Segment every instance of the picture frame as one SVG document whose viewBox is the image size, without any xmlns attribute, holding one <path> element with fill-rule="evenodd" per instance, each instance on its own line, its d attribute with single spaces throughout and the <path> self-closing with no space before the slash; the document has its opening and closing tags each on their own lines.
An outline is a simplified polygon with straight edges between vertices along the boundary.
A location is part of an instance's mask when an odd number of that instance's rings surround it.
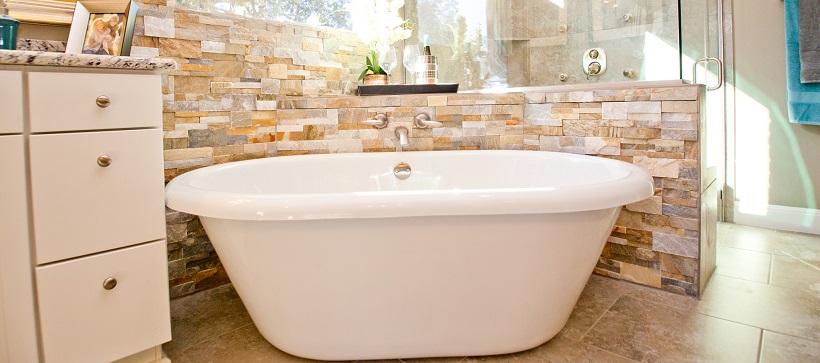
<svg viewBox="0 0 820 363">
<path fill-rule="evenodd" d="M 139 4 L 132 0 L 81 0 L 76 3 L 66 46 L 66 54 L 91 54 L 117 56 L 130 56 L 130 51 L 137 11 Z"/>
</svg>

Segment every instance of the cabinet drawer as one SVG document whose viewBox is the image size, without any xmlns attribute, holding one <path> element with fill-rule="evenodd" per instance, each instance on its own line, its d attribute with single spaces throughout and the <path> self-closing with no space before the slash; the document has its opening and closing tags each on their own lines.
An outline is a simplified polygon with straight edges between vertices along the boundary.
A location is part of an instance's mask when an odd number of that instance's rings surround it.
<svg viewBox="0 0 820 363">
<path fill-rule="evenodd" d="M 30 137 L 31 182 L 32 190 L 36 259 L 38 264 L 46 263 L 159 239 L 165 238 L 164 209 L 164 181 L 163 176 L 161 130 L 145 130 L 115 131 L 85 133 L 36 135 Z M 101 167 L 97 160 L 103 155 L 110 156 L 110 166 Z"/>
<path fill-rule="evenodd" d="M 143 74 L 103 74 L 33 72 L 29 74 L 30 123 L 32 132 L 76 131 L 144 127 L 160 127 L 162 107 L 161 92 L 161 80 L 159 75 Z M 98 106 L 97 101 L 103 95 L 111 101 L 107 107 Z"/>
<path fill-rule="evenodd" d="M 22 80 L 22 73 L 19 71 L 0 71 L 0 134 L 18 133 L 22 133 L 23 129 L 23 104 L 22 99 L 23 95 Z"/>
<path fill-rule="evenodd" d="M 76 259 L 36 268 L 36 274 L 44 356 L 46 362 L 109 362 L 166 342 L 170 339 L 169 297 L 167 287 L 166 247 L 163 240 L 142 245 Z M 110 278 L 116 279 L 116 285 L 109 290 L 104 287 L 104 282 Z"/>
</svg>

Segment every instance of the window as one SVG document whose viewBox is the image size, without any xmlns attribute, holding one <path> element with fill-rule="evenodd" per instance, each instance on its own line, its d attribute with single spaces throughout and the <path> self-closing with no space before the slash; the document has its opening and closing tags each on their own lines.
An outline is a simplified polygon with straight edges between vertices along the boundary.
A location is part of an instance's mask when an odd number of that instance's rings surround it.
<svg viewBox="0 0 820 363">
<path fill-rule="evenodd" d="M 325 26 L 340 29 L 351 30 L 350 15 L 345 7 L 351 0 L 178 0 L 177 3 L 190 9 L 208 12 L 215 12 L 232 13 L 258 19 L 285 21 L 290 21 L 317 26 Z"/>
</svg>

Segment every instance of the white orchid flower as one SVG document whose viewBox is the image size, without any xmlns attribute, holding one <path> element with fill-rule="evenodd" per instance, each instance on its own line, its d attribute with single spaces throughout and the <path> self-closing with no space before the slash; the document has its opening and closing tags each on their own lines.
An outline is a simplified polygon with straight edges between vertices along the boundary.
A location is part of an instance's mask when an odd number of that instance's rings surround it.
<svg viewBox="0 0 820 363">
<path fill-rule="evenodd" d="M 349 4 L 348 9 L 350 12 L 354 31 L 362 41 L 374 47 L 378 47 L 387 46 L 399 40 L 410 38 L 412 31 L 407 28 L 407 22 L 398 15 L 399 10 L 405 5 L 404 0 L 352 0 Z"/>
</svg>

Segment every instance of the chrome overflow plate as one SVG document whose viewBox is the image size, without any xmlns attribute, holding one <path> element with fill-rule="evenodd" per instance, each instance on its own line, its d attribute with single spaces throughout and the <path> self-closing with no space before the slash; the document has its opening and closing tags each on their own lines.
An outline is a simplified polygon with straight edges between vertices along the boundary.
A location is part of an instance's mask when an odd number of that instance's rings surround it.
<svg viewBox="0 0 820 363">
<path fill-rule="evenodd" d="M 404 180 L 410 177 L 412 171 L 408 163 L 400 162 L 400 163 L 394 166 L 393 172 L 396 178 L 400 180 Z"/>
</svg>

